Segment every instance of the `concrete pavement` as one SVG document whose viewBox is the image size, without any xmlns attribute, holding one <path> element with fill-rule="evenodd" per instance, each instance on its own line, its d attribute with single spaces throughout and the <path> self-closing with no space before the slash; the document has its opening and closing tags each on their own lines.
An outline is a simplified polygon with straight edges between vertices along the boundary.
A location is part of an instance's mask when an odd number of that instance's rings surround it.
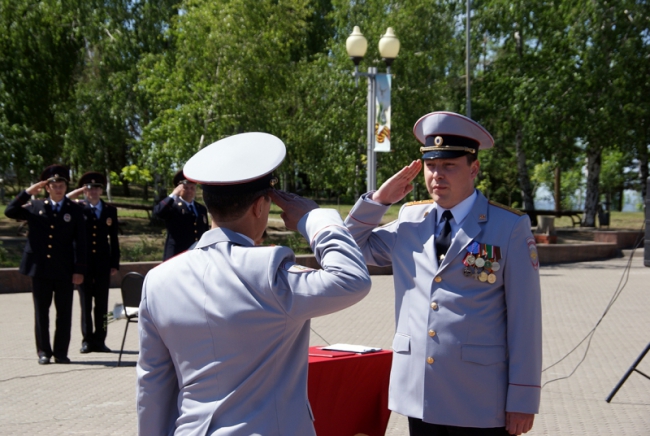
<svg viewBox="0 0 650 436">
<path fill-rule="evenodd" d="M 650 380 L 634 373 L 609 405 L 604 400 L 624 373 L 650 341 L 650 269 L 643 266 L 643 251 L 639 250 L 634 257 L 627 278 L 624 273 L 630 252 L 626 250 L 624 258 L 541 267 L 544 323 L 544 368 L 558 361 L 592 330 L 621 282 L 626 281 L 625 287 L 594 335 L 584 362 L 570 378 L 547 383 L 551 380 L 570 374 L 585 353 L 586 342 L 573 354 L 556 366 L 544 372 L 541 412 L 530 435 L 650 435 Z M 75 294 L 72 339 L 69 356 L 73 364 L 38 366 L 34 343 L 31 294 L 0 294 L 0 435 L 127 435 L 136 433 L 135 394 L 135 366 L 138 344 L 136 323 L 129 326 L 122 367 L 115 367 L 125 323 L 121 320 L 110 324 L 107 345 L 115 351 L 111 354 L 79 354 L 81 339 L 78 299 Z M 373 290 L 362 302 L 344 311 L 313 320 L 312 345 L 341 342 L 390 348 L 394 326 L 392 276 L 373 276 Z M 408 434 L 406 418 L 393 413 L 386 435 L 399 436 Z M 108 307 L 121 300 L 119 289 L 112 289 Z M 638 368 L 650 375 L 650 354 Z"/>
</svg>

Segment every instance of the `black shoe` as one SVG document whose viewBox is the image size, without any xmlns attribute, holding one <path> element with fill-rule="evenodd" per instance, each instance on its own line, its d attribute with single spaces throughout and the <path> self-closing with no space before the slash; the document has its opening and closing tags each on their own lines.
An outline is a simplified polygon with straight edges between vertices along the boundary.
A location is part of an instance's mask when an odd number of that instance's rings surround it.
<svg viewBox="0 0 650 436">
<path fill-rule="evenodd" d="M 99 352 L 112 353 L 112 350 L 109 348 L 104 344 L 103 344 L 100 346 L 95 348 L 93 351 Z"/>
<path fill-rule="evenodd" d="M 70 359 L 67 357 L 54 357 L 54 358 L 55 363 L 62 364 L 67 364 L 71 363 Z"/>
<path fill-rule="evenodd" d="M 43 355 L 41 356 L 39 356 L 38 364 L 42 365 L 50 364 L 50 357 Z"/>
<path fill-rule="evenodd" d="M 91 348 L 87 342 L 83 342 L 81 347 L 80 349 L 80 353 L 85 354 L 89 353 L 92 351 Z"/>
</svg>

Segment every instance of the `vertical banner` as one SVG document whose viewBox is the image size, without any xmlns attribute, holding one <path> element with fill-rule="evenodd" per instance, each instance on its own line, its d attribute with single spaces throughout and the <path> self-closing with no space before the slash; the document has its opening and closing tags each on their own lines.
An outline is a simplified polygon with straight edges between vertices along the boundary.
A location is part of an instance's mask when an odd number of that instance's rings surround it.
<svg viewBox="0 0 650 436">
<path fill-rule="evenodd" d="M 391 108 L 391 76 L 387 74 L 376 74 L 376 86 L 375 99 L 376 103 L 375 138 L 375 152 L 390 152 L 390 130 Z"/>
</svg>

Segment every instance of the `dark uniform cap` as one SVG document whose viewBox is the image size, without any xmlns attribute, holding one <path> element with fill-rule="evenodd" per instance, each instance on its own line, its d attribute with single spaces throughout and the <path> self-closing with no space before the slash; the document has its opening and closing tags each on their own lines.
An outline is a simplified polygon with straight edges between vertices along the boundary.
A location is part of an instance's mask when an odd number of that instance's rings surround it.
<svg viewBox="0 0 650 436">
<path fill-rule="evenodd" d="M 420 143 L 425 145 L 419 149 L 422 153 L 422 159 L 454 158 L 469 154 L 477 155 L 479 149 L 489 149 L 495 144 L 492 137 L 484 128 L 474 121 L 462 115 L 450 112 L 433 112 L 420 118 L 414 125 L 414 134 Z"/>
<path fill-rule="evenodd" d="M 44 169 L 40 176 L 40 180 L 43 181 L 47 180 L 50 182 L 65 181 L 66 183 L 69 182 L 69 169 L 62 165 L 55 164 L 51 165 Z"/>
<path fill-rule="evenodd" d="M 179 184 L 184 183 L 187 181 L 188 181 L 184 174 L 182 169 L 175 174 L 173 180 L 173 184 L 174 186 L 178 186 Z"/>
<path fill-rule="evenodd" d="M 103 188 L 106 182 L 104 175 L 98 172 L 91 172 L 84 173 L 81 177 L 78 183 L 78 187 L 84 186 L 88 188 L 93 187 L 99 187 Z"/>
<path fill-rule="evenodd" d="M 187 180 L 201 184 L 203 190 L 220 195 L 237 195 L 256 192 L 273 187 L 277 180 L 272 173 L 282 162 L 286 155 L 286 149 L 284 144 L 279 138 L 266 133 L 252 132 L 234 135 L 221 140 L 207 146 L 194 155 L 186 164 L 183 170 Z"/>
</svg>

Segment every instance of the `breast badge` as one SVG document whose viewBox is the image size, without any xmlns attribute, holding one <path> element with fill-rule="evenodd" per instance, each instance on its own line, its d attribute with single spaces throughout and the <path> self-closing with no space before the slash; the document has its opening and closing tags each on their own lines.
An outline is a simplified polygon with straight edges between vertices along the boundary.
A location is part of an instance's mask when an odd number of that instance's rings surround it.
<svg viewBox="0 0 650 436">
<path fill-rule="evenodd" d="M 109 216 L 106 220 L 106 222 L 107 226 L 111 226 L 112 224 L 112 220 Z"/>
<path fill-rule="evenodd" d="M 497 279 L 495 272 L 500 269 L 501 251 L 499 247 L 488 244 L 483 244 L 476 242 L 472 242 L 467 248 L 467 253 L 462 261 L 464 265 L 463 274 L 466 277 L 472 277 L 476 280 L 492 284 L 496 283 Z"/>
<path fill-rule="evenodd" d="M 66 213 L 63 218 L 65 222 L 70 222 L 71 220 L 71 215 L 67 213 Z"/>
</svg>

